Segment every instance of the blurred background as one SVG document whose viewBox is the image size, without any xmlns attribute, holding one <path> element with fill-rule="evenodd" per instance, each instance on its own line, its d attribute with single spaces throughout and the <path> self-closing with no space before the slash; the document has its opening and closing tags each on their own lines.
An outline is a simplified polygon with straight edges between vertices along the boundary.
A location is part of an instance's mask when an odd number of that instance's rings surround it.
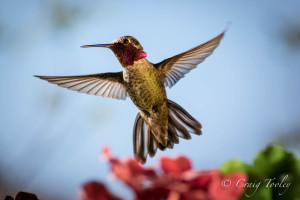
<svg viewBox="0 0 300 200">
<path fill-rule="evenodd" d="M 148 160 L 146 166 L 156 166 L 161 155 L 175 155 L 182 154 L 191 158 L 195 169 L 219 168 L 226 160 L 239 159 L 250 163 L 258 151 L 273 141 L 282 144 L 289 150 L 299 155 L 300 148 L 300 1 L 294 0 L 274 3 L 274 1 L 187 1 L 153 1 L 149 2 L 133 1 L 107 1 L 35 0 L 19 1 L 1 0 L 0 13 L 0 87 L 1 91 L 0 106 L 0 199 L 4 199 L 5 195 L 15 195 L 20 189 L 36 193 L 43 200 L 65 200 L 76 199 L 81 184 L 86 181 L 95 180 L 105 182 L 114 193 L 122 195 L 129 200 L 132 196 L 131 191 L 118 181 L 109 179 L 109 164 L 100 160 L 99 156 L 102 148 L 106 144 L 117 157 L 128 157 L 133 155 L 132 146 L 132 129 L 137 110 L 129 98 L 125 101 L 86 95 L 64 89 L 33 77 L 33 75 L 79 75 L 106 72 L 115 72 L 123 70 L 111 50 L 99 48 L 81 49 L 81 45 L 110 42 L 120 36 L 131 35 L 138 39 L 148 54 L 148 60 L 155 63 L 207 41 L 222 32 L 230 21 L 231 25 L 220 45 L 212 55 L 171 89 L 167 89 L 168 98 L 178 103 L 203 124 L 203 135 L 199 137 L 195 136 L 189 141 L 182 141 L 172 149 L 157 153 L 156 157 Z"/>
</svg>

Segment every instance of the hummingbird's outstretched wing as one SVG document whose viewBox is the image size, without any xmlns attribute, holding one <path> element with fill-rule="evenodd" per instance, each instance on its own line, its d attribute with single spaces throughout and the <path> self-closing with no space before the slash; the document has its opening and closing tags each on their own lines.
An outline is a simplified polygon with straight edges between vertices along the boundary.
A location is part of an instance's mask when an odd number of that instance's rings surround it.
<svg viewBox="0 0 300 200">
<path fill-rule="evenodd" d="M 125 87 L 123 83 L 123 72 L 118 72 L 116 73 L 104 73 L 87 75 L 73 76 L 35 76 L 41 79 L 45 80 L 51 83 L 56 84 L 61 87 L 67 88 L 81 93 L 86 93 L 86 94 L 113 98 L 117 99 L 121 99 L 125 100 L 127 96 L 127 92 Z"/>
<path fill-rule="evenodd" d="M 191 70 L 195 68 L 199 64 L 205 60 L 208 56 L 212 54 L 215 48 L 219 45 L 220 41 L 224 35 L 225 31 L 221 33 L 221 34 L 207 42 L 191 49 L 162 61 L 162 62 L 155 64 L 155 67 L 159 70 L 162 75 L 161 79 L 165 86 L 167 86 L 170 88 L 178 82 L 186 74 Z"/>
</svg>

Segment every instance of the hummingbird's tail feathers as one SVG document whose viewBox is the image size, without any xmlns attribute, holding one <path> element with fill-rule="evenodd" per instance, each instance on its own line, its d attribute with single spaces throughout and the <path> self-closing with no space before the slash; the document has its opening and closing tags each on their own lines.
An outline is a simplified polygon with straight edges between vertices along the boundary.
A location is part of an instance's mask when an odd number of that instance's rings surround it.
<svg viewBox="0 0 300 200">
<path fill-rule="evenodd" d="M 156 153 L 157 149 L 158 146 L 160 149 L 160 145 L 157 145 L 157 141 L 154 136 L 149 126 L 147 125 L 146 124 L 147 128 L 146 126 L 147 130 L 147 149 L 150 157 L 154 157 Z"/>
<path fill-rule="evenodd" d="M 133 131 L 133 148 L 135 157 L 143 164 L 146 162 L 147 155 L 149 154 L 150 157 L 152 157 L 156 154 L 157 148 L 157 147 L 162 148 L 164 148 L 164 146 L 161 147 L 158 143 L 153 134 L 150 128 L 142 117 L 140 113 L 138 113 L 135 120 Z"/>
<path fill-rule="evenodd" d="M 135 157 L 143 164 L 146 162 L 147 157 L 148 153 L 150 157 L 154 157 L 156 153 L 158 148 L 162 151 L 163 151 L 167 148 L 171 148 L 172 149 L 174 145 L 174 143 L 178 144 L 179 140 L 176 132 L 174 128 L 169 128 L 168 133 L 168 142 L 166 146 L 162 145 L 155 137 L 153 132 L 150 127 L 146 123 L 139 111 L 134 122 L 133 135 L 133 149 Z M 174 133 L 173 131 L 175 131 L 175 135 Z"/>
<path fill-rule="evenodd" d="M 133 148 L 135 157 L 143 164 L 145 164 L 148 153 L 150 157 L 156 156 L 157 148 L 163 151 L 167 148 L 173 149 L 174 144 L 179 144 L 179 137 L 186 139 L 190 139 L 191 137 L 190 133 L 193 133 L 197 135 L 201 135 L 201 129 L 202 127 L 200 123 L 194 118 L 185 110 L 180 106 L 174 102 L 168 99 L 168 107 L 169 111 L 168 122 L 168 140 L 167 145 L 163 145 L 158 141 L 150 127 L 142 117 L 139 111 L 136 117 L 133 130 Z"/>
<path fill-rule="evenodd" d="M 190 139 L 191 137 L 189 133 L 193 133 L 197 135 L 201 135 L 202 134 L 201 129 L 202 127 L 200 123 L 185 110 L 179 105 L 174 102 L 170 100 L 168 100 L 169 116 L 169 129 L 173 134 L 178 133 L 178 136 L 185 139 Z"/>
</svg>

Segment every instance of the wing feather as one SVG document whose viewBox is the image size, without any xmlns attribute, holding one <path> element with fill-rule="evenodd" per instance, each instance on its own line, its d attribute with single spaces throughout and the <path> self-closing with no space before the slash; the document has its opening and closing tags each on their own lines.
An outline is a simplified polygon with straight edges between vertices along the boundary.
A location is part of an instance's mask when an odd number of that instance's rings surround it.
<svg viewBox="0 0 300 200">
<path fill-rule="evenodd" d="M 87 75 L 75 76 L 35 76 L 41 79 L 65 88 L 82 93 L 87 93 L 85 94 L 107 97 L 125 100 L 127 96 L 127 92 L 123 80 L 123 72 L 119 72 L 115 73 L 104 73 Z"/>
<path fill-rule="evenodd" d="M 219 44 L 221 39 L 223 38 L 225 31 L 216 37 L 205 43 L 195 47 L 187 51 L 169 58 L 159 63 L 155 64 L 155 66 L 161 73 L 159 74 L 162 74 L 161 79 L 165 86 L 171 87 L 174 85 L 190 71 L 195 68 L 199 64 L 205 60 L 208 56 L 212 54 L 215 49 Z"/>
</svg>

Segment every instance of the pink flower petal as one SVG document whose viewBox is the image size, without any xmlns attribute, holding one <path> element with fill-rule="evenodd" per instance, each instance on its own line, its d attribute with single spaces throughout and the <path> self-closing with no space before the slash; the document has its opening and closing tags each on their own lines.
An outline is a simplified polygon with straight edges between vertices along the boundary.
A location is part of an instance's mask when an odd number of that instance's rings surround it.
<svg viewBox="0 0 300 200">
<path fill-rule="evenodd" d="M 161 157 L 161 166 L 164 172 L 167 174 L 171 173 L 176 174 L 176 173 L 179 174 L 183 172 L 191 169 L 191 163 L 189 159 L 183 156 L 177 156 L 179 157 L 171 158 L 165 157 Z"/>
<path fill-rule="evenodd" d="M 140 165 L 137 161 L 133 159 L 129 159 L 119 160 L 113 156 L 110 152 L 108 148 L 103 149 L 103 156 L 107 158 L 110 164 L 112 173 L 118 178 L 128 185 L 135 189 L 135 190 L 139 190 L 143 188 L 143 186 L 142 181 L 148 178 L 152 178 L 156 177 L 156 172 L 151 168 L 145 168 Z"/>
<path fill-rule="evenodd" d="M 147 189 L 136 191 L 135 190 L 136 194 L 135 200 L 154 200 L 163 199 L 167 199 L 168 195 L 170 191 L 165 188 L 155 187 Z"/>
<path fill-rule="evenodd" d="M 95 182 L 90 182 L 86 183 L 82 186 L 82 190 L 80 191 L 79 198 L 81 200 L 120 200 L 122 199 L 112 194 L 102 183 L 97 182 L 93 181 Z"/>
<path fill-rule="evenodd" d="M 189 173 L 185 174 L 184 175 L 185 180 L 188 180 L 187 177 L 188 174 L 189 178 L 189 184 L 191 189 L 201 189 L 205 191 L 208 191 L 209 186 L 211 183 L 213 177 L 215 176 L 219 176 L 220 172 L 217 170 L 211 170 L 207 171 L 190 171 Z"/>
<path fill-rule="evenodd" d="M 181 199 L 179 200 L 211 200 L 206 192 L 199 190 L 194 190 L 190 191 L 181 195 Z"/>
<path fill-rule="evenodd" d="M 213 200 L 222 200 L 227 199 L 234 200 L 238 200 L 244 192 L 245 187 L 236 187 L 236 183 L 240 180 L 247 180 L 247 176 L 244 173 L 240 172 L 234 172 L 229 175 L 225 176 L 222 175 L 214 176 L 211 183 L 209 187 L 209 193 L 211 196 Z"/>
</svg>

